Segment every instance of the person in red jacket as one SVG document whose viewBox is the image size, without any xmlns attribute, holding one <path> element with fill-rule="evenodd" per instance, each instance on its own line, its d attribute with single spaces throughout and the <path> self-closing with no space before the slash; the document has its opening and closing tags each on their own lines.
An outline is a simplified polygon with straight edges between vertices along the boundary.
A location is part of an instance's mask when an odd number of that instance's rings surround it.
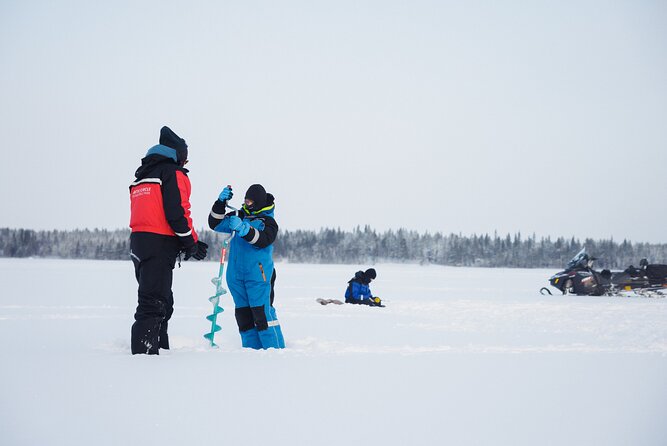
<svg viewBox="0 0 667 446">
<path fill-rule="evenodd" d="M 130 186 L 131 217 L 130 256 L 133 262 L 138 286 L 138 302 L 131 331 L 131 354 L 159 354 L 159 349 L 169 349 L 168 332 L 168 322 L 173 313 L 173 294 L 171 289 L 175 262 L 181 252 L 185 252 L 185 260 L 192 258 L 202 261 L 207 255 L 207 245 L 199 240 L 190 215 L 190 199 L 191 185 L 184 166 L 188 160 L 187 143 L 166 126 L 160 130 L 159 144 L 149 149 L 135 173 L 136 179 Z"/>
</svg>

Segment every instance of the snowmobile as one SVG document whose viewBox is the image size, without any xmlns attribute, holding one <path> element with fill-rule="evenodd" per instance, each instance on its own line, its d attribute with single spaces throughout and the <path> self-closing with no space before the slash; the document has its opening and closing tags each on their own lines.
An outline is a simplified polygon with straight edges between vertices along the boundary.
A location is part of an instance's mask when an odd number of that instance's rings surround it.
<svg viewBox="0 0 667 446">
<path fill-rule="evenodd" d="M 571 294 L 592 296 L 611 295 L 618 295 L 624 292 L 632 292 L 636 294 L 650 296 L 667 295 L 667 265 L 659 264 L 649 264 L 647 259 L 641 259 L 639 269 L 631 265 L 623 271 L 613 271 L 606 269 L 599 271 L 594 270 L 593 265 L 596 258 L 589 256 L 584 247 L 574 258 L 569 261 L 564 270 L 555 274 L 549 280 L 549 284 L 565 294 Z M 544 287 L 539 291 L 543 294 L 552 294 L 548 288 Z"/>
</svg>

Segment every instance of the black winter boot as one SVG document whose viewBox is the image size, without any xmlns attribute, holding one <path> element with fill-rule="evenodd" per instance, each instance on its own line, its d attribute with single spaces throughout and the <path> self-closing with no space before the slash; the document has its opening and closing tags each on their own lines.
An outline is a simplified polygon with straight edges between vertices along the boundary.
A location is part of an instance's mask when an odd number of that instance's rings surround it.
<svg viewBox="0 0 667 446">
<path fill-rule="evenodd" d="M 146 319 L 144 320 L 137 321 L 132 325 L 131 334 L 131 348 L 132 354 L 159 354 L 159 329 L 160 325 L 158 320 L 152 319 Z"/>
<path fill-rule="evenodd" d="M 159 341 L 159 348 L 162 349 L 168 350 L 170 348 L 169 343 L 169 339 L 168 335 L 167 330 L 168 323 L 165 321 L 163 321 L 160 328 Z"/>
</svg>

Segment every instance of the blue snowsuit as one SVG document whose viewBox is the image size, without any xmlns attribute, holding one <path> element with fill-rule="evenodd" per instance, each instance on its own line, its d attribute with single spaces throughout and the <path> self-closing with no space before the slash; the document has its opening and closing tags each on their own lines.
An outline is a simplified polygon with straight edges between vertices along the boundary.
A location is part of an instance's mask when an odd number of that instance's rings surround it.
<svg viewBox="0 0 667 446">
<path fill-rule="evenodd" d="M 236 236 L 230 242 L 228 266 L 226 276 L 226 281 L 235 303 L 235 314 L 242 341 L 242 346 L 255 349 L 284 348 L 285 343 L 273 304 L 273 285 L 275 281 L 275 271 L 272 255 L 274 242 L 278 229 L 274 216 L 273 196 L 269 194 L 270 198 L 269 205 L 253 213 L 244 207 L 240 210 L 223 215 L 226 203 L 217 200 L 209 217 L 209 226 L 217 232 L 230 233 L 229 217 L 235 215 L 250 224 L 250 230 L 244 237 Z"/>
<path fill-rule="evenodd" d="M 373 298 L 369 285 L 355 281 L 352 281 L 346 290 L 345 297 L 347 299 L 351 298 L 360 300 L 365 299 L 369 299 Z"/>
<path fill-rule="evenodd" d="M 375 302 L 371 301 L 373 297 L 369 285 L 370 281 L 363 271 L 358 271 L 355 275 L 355 277 L 349 281 L 345 293 L 345 297 L 346 303 L 358 303 L 371 305 Z"/>
</svg>

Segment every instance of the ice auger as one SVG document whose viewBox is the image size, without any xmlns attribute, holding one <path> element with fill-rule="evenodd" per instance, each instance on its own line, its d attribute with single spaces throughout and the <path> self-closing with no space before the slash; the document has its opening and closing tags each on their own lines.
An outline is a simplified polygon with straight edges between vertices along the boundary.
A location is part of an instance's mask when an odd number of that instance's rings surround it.
<svg viewBox="0 0 667 446">
<path fill-rule="evenodd" d="M 215 285 L 216 289 L 215 294 L 208 299 L 213 305 L 213 313 L 205 317 L 211 322 L 211 331 L 203 335 L 205 338 L 210 341 L 210 346 L 214 348 L 218 348 L 218 345 L 214 343 L 214 339 L 215 333 L 221 330 L 221 327 L 216 323 L 218 314 L 223 312 L 225 310 L 219 305 L 220 297 L 228 292 L 223 286 L 223 276 L 225 259 L 230 241 L 233 235 L 225 240 L 222 245 L 220 263 L 218 276 L 211 279 L 211 282 Z"/>
</svg>

